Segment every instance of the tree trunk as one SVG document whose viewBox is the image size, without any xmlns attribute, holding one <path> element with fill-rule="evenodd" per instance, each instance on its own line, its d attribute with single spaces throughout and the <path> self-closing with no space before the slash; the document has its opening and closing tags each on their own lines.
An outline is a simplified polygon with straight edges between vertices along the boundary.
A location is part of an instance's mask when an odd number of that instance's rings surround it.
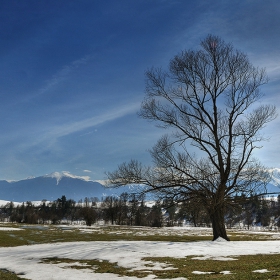
<svg viewBox="0 0 280 280">
<path fill-rule="evenodd" d="M 220 237 L 228 241 L 230 240 L 227 235 L 226 230 L 224 218 L 224 208 L 220 206 L 216 206 L 211 212 L 210 217 L 212 223 L 213 235 L 213 241 L 219 238 Z"/>
</svg>

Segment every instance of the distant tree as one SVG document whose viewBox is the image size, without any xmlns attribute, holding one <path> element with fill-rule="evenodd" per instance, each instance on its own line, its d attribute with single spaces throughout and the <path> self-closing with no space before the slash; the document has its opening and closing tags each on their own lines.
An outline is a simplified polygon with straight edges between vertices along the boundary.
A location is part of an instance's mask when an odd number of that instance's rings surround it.
<svg viewBox="0 0 280 280">
<path fill-rule="evenodd" d="M 86 207 L 81 208 L 80 213 L 81 217 L 85 220 L 87 226 L 91 226 L 92 224 L 96 222 L 97 214 L 94 208 L 93 208 L 89 206 L 84 206 Z"/>
<path fill-rule="evenodd" d="M 146 226 L 148 224 L 147 217 L 149 210 L 149 209 L 145 204 L 145 195 L 143 194 L 141 194 L 138 198 L 139 203 L 135 214 L 135 225 L 138 226 Z"/>
<path fill-rule="evenodd" d="M 271 218 L 272 214 L 271 203 L 269 200 L 264 197 L 263 196 L 260 200 L 260 201 L 257 213 L 256 219 L 256 223 L 260 223 L 262 226 L 266 227 L 270 225 Z"/>
<path fill-rule="evenodd" d="M 10 222 L 14 222 L 16 221 L 15 212 L 15 207 L 13 202 L 11 201 L 12 202 L 8 202 L 4 207 L 3 212 L 5 212 L 6 216 L 9 217 Z"/>
<path fill-rule="evenodd" d="M 84 206 L 86 207 L 90 207 L 91 201 L 91 199 L 87 197 L 85 197 L 84 200 Z"/>
<path fill-rule="evenodd" d="M 114 224 L 116 222 L 117 216 L 116 207 L 118 199 L 119 198 L 117 198 L 113 196 L 107 196 L 102 202 L 102 207 L 104 215 L 104 218 L 105 222 L 109 222 L 112 224 Z"/>
<path fill-rule="evenodd" d="M 247 227 L 248 231 L 250 227 L 256 219 L 256 218 L 260 203 L 260 198 L 252 194 L 248 199 L 245 195 L 243 195 L 240 197 L 242 202 L 242 218 L 244 223 Z"/>
<path fill-rule="evenodd" d="M 232 206 L 227 209 L 225 220 L 226 218 L 226 224 L 228 228 L 230 228 L 236 225 L 241 226 L 242 218 L 242 205 L 240 202 L 240 198 L 238 197 L 234 197 L 231 205 Z M 245 197 L 245 201 L 247 200 Z"/>
<path fill-rule="evenodd" d="M 99 198 L 97 197 L 91 197 L 90 200 L 93 206 L 96 206 L 99 201 Z"/>
<path fill-rule="evenodd" d="M 10 222 L 14 222 L 21 223 L 22 221 L 22 215 L 20 215 L 19 210 L 20 207 L 18 206 L 14 208 L 10 213 Z"/>
<path fill-rule="evenodd" d="M 200 226 L 204 226 L 209 224 L 209 218 L 208 218 L 204 208 L 201 204 L 198 208 L 198 203 L 194 198 L 193 200 L 181 202 L 179 206 L 179 210 L 177 214 L 177 219 L 181 220 L 179 221 L 185 220 L 189 223 L 193 225 L 195 227 Z"/>
<path fill-rule="evenodd" d="M 128 212 L 128 221 L 129 221 L 128 225 L 135 225 L 137 212 L 138 212 L 139 204 L 138 196 L 134 193 L 133 193 L 129 195 Z"/>
<path fill-rule="evenodd" d="M 56 212 L 57 212 L 57 209 L 55 204 L 53 203 L 51 204 L 50 213 L 50 219 L 52 224 L 55 224 L 59 223 L 60 220 L 59 217 Z"/>
<path fill-rule="evenodd" d="M 158 201 L 160 200 L 156 201 L 155 205 L 153 205 L 149 213 L 147 218 L 149 222 L 149 224 L 148 225 L 152 227 L 162 227 L 163 225 L 163 220 L 162 209 L 160 201 Z"/>
<path fill-rule="evenodd" d="M 34 224 L 38 223 L 38 218 L 39 218 L 36 210 L 34 206 L 31 201 L 27 201 L 25 206 L 24 217 L 23 222 L 30 224 Z"/>
<path fill-rule="evenodd" d="M 127 192 L 123 192 L 116 201 L 115 208 L 116 216 L 116 221 L 118 225 L 129 224 L 128 219 L 128 205 L 129 195 Z"/>
<path fill-rule="evenodd" d="M 73 208 L 74 208 L 76 203 L 75 201 L 71 199 L 67 199 L 65 195 L 61 195 L 63 196 L 52 203 L 52 204 L 56 204 L 52 206 L 52 210 L 55 210 L 55 213 L 53 213 L 53 217 L 56 217 L 59 221 L 63 219 L 71 219 L 72 221 L 73 215 Z"/>
<path fill-rule="evenodd" d="M 39 214 L 39 219 L 41 219 L 41 223 L 45 224 L 49 219 L 50 221 L 50 212 L 49 208 L 46 204 L 46 201 L 42 201 L 42 203 L 40 207 L 39 206 L 38 216 Z"/>
<path fill-rule="evenodd" d="M 277 200 L 277 204 L 275 212 L 275 216 L 277 217 L 277 226 L 280 227 L 280 195 L 278 195 Z"/>
<path fill-rule="evenodd" d="M 267 82 L 265 70 L 254 67 L 245 54 L 237 50 L 217 36 L 209 35 L 201 43 L 201 49 L 197 51 L 190 50 L 181 52 L 172 59 L 168 71 L 154 68 L 146 72 L 146 96 L 142 104 L 140 116 L 149 120 L 156 121 L 159 127 L 171 129 L 171 134 L 163 136 L 150 151 L 154 163 L 154 167 L 146 167 L 135 160 L 120 165 L 116 171 L 107 173 L 111 185 L 116 187 L 128 184 L 144 184 L 149 188 L 145 191 L 154 191 L 161 197 L 183 202 L 195 199 L 199 205 L 204 206 L 210 218 L 213 230 L 213 240 L 221 237 L 229 241 L 225 226 L 225 214 L 234 197 L 242 194 L 249 197 L 253 192 L 257 195 L 262 195 L 266 193 L 265 186 L 270 179 L 264 168 L 259 161 L 253 158 L 253 152 L 261 146 L 260 142 L 266 139 L 259 131 L 276 116 L 275 106 L 257 103 L 263 95 L 258 88 Z M 193 151 L 197 150 L 197 156 Z"/>
<path fill-rule="evenodd" d="M 167 217 L 166 220 L 166 225 L 170 227 L 173 227 L 175 223 L 176 204 L 173 201 L 165 200 L 164 199 L 162 207 L 166 210 L 166 213 L 165 213 Z"/>
</svg>

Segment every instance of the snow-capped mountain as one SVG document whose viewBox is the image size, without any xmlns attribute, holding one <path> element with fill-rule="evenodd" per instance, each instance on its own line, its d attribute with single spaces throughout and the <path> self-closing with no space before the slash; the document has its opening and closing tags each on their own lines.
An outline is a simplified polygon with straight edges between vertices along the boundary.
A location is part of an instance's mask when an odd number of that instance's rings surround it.
<svg viewBox="0 0 280 280">
<path fill-rule="evenodd" d="M 45 199 L 51 201 L 58 199 L 63 195 L 65 195 L 67 199 L 72 199 L 76 201 L 82 200 L 86 197 L 96 197 L 100 198 L 107 195 L 119 194 L 121 190 L 110 189 L 106 188 L 98 182 L 90 181 L 88 176 L 77 176 L 65 171 L 63 172 L 56 172 L 43 176 L 16 181 L 12 181 L 0 180 L 0 200 L 16 201 L 20 202 L 31 201 L 40 201 Z"/>
<path fill-rule="evenodd" d="M 269 184 L 267 186 L 267 192 L 270 193 L 274 193 L 274 196 L 280 193 L 280 169 L 278 168 L 272 168 L 274 169 L 269 169 L 268 172 L 269 172 L 271 176 L 271 180 Z"/>
<path fill-rule="evenodd" d="M 105 196 L 118 195 L 123 192 L 135 192 L 135 187 L 131 186 L 114 189 L 105 188 L 100 182 L 90 180 L 89 176 L 77 176 L 65 171 L 61 172 L 53 172 L 53 173 L 38 177 L 32 177 L 17 181 L 12 181 L 0 180 L 0 200 L 20 202 L 45 200 L 52 201 L 62 197 L 62 195 L 65 195 L 67 199 L 72 199 L 76 201 L 82 200 L 86 197 L 97 197 L 100 199 Z M 280 168 L 275 168 L 268 171 L 272 174 L 272 179 L 267 188 L 268 193 L 280 193 Z"/>
<path fill-rule="evenodd" d="M 280 188 L 280 168 L 275 168 L 268 171 L 271 173 L 272 179 L 271 184 L 276 185 L 274 186 L 279 186 Z"/>
<path fill-rule="evenodd" d="M 49 178 L 47 177 L 54 178 L 57 180 L 57 185 L 58 185 L 60 180 L 64 177 L 66 177 L 76 179 L 80 179 L 86 181 L 90 181 L 90 177 L 88 176 L 80 176 L 74 175 L 67 171 L 64 171 L 60 172 L 54 172 L 50 174 L 45 175 L 44 177 Z"/>
</svg>

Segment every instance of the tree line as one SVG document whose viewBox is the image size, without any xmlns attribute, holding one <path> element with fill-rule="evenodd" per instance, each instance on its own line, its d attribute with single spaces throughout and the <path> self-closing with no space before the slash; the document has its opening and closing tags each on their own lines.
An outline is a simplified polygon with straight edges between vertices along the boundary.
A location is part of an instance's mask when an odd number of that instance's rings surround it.
<svg viewBox="0 0 280 280">
<path fill-rule="evenodd" d="M 187 224 L 195 227 L 200 226 L 212 226 L 206 207 L 202 205 L 199 208 L 196 201 L 185 201 L 181 203 L 176 203 L 170 200 L 158 200 L 150 202 L 146 201 L 144 195 L 123 193 L 119 196 L 109 196 L 105 197 L 100 200 L 96 197 L 86 198 L 77 202 L 71 199 L 67 199 L 65 195 L 52 202 L 42 201 L 40 205 L 36 205 L 29 201 L 25 202 L 20 205 L 15 206 L 13 202 L 9 202 L 5 205 L 0 207 L 0 221 L 34 224 L 40 224 L 83 223 L 88 226 L 102 222 L 106 224 L 118 225 L 160 227 L 165 226 L 181 226 Z M 236 227 L 249 228 L 254 225 L 266 227 L 276 228 L 280 227 L 280 194 L 277 199 L 272 198 L 252 196 L 243 200 L 238 197 L 234 198 L 232 202 L 233 207 L 228 210 L 225 214 L 225 223 L 228 228 Z"/>
</svg>

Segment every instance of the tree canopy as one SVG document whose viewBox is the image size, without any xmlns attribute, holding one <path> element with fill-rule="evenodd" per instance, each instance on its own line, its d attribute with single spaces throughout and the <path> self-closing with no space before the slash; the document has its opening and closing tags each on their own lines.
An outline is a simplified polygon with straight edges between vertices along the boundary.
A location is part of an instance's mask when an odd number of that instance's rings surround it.
<svg viewBox="0 0 280 280">
<path fill-rule="evenodd" d="M 233 198 L 262 194 L 266 192 L 265 187 L 269 180 L 269 176 L 265 168 L 253 155 L 254 150 L 261 148 L 261 142 L 266 139 L 260 132 L 266 125 L 276 117 L 276 110 L 274 105 L 263 104 L 258 102 L 263 96 L 259 88 L 268 81 L 265 70 L 252 66 L 246 54 L 236 49 L 229 43 L 224 42 L 220 37 L 209 35 L 201 42 L 199 50 L 184 50 L 172 59 L 167 70 L 160 68 L 152 68 L 146 72 L 146 94 L 141 107 L 140 116 L 146 119 L 155 121 L 158 127 L 167 129 L 168 133 L 161 138 L 150 151 L 155 166 L 144 166 L 136 160 L 119 165 L 116 171 L 107 173 L 111 184 L 117 187 L 126 184 L 143 184 L 147 186 L 146 191 L 153 191 L 165 198 L 178 202 L 189 200 L 197 201 L 198 208 L 202 202 L 206 208 L 212 224 L 214 240 L 220 237 L 229 240 L 226 233 L 224 215 L 227 208 L 234 207 Z"/>
</svg>

